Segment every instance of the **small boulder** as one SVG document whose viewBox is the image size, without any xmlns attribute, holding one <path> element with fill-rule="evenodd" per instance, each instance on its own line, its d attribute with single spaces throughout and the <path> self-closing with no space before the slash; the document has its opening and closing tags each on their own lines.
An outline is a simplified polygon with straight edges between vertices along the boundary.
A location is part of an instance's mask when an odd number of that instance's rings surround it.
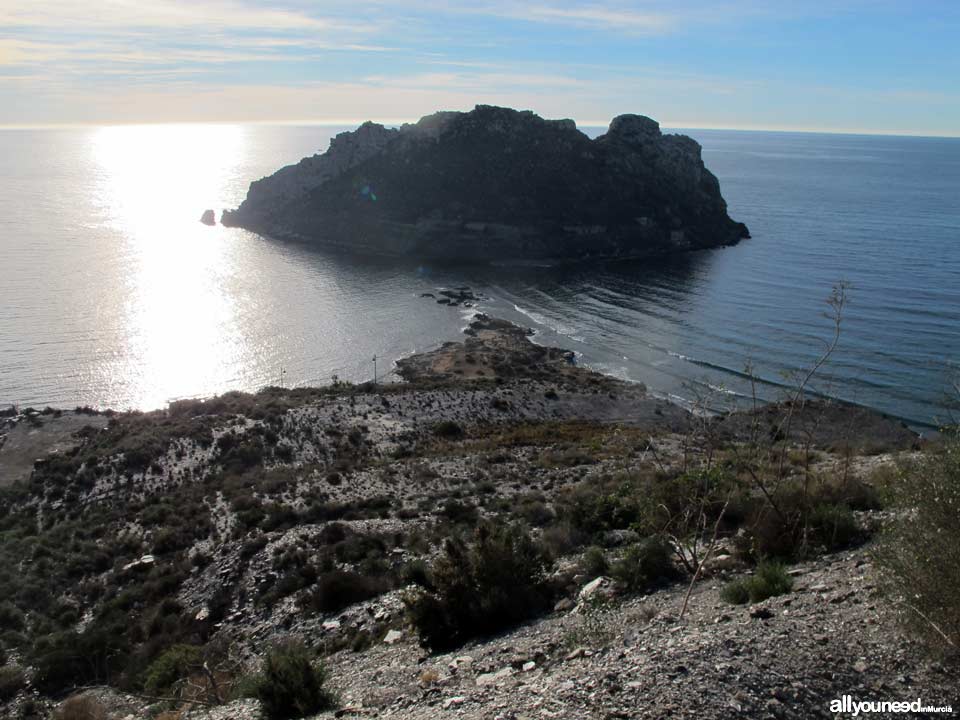
<svg viewBox="0 0 960 720">
<path fill-rule="evenodd" d="M 206 209 L 201 216 L 200 220 L 204 225 L 212 226 L 216 224 L 216 220 L 215 213 L 213 209 Z"/>
<path fill-rule="evenodd" d="M 491 673 L 480 674 L 476 679 L 476 685 L 481 687 L 494 685 L 514 674 L 513 668 L 508 666 L 501 669 L 501 670 Z"/>
<path fill-rule="evenodd" d="M 585 585 L 580 591 L 578 595 L 578 603 L 580 604 L 592 602 L 600 600 L 607 600 L 613 597 L 615 593 L 612 580 L 601 575 Z"/>
<path fill-rule="evenodd" d="M 459 670 L 465 670 L 470 668 L 474 661 L 473 657 L 468 655 L 459 656 L 449 663 L 448 667 L 451 672 L 456 672 Z"/>
</svg>

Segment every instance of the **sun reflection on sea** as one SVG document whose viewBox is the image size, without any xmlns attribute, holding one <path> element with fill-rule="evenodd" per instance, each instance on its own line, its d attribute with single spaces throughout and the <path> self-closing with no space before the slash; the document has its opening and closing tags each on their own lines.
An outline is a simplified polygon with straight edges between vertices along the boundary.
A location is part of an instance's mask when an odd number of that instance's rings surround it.
<svg viewBox="0 0 960 720">
<path fill-rule="evenodd" d="M 138 407 L 159 407 L 174 397 L 226 389 L 240 359 L 242 338 L 227 286 L 235 270 L 228 233 L 219 226 L 211 228 L 198 222 L 203 209 L 228 207 L 228 184 L 232 169 L 245 148 L 245 130 L 239 126 L 159 125 L 106 127 L 97 132 L 92 147 L 100 173 L 98 199 L 104 219 L 124 238 L 125 287 L 116 289 L 123 294 L 128 350 L 124 362 L 103 367 L 109 383 L 117 388 L 117 396 L 132 397 Z"/>
</svg>

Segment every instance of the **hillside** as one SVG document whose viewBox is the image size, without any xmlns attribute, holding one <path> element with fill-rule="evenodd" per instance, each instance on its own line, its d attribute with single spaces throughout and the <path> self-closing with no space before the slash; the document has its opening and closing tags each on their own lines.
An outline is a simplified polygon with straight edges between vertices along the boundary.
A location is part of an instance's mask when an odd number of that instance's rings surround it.
<svg viewBox="0 0 960 720">
<path fill-rule="evenodd" d="M 900 634 L 875 574 L 868 544 L 886 517 L 878 490 L 895 455 L 915 452 L 917 438 L 899 424 L 867 411 L 813 403 L 721 418 L 695 417 L 630 385 L 569 365 L 563 353 L 533 346 L 522 331 L 480 317 L 466 342 L 406 362 L 407 383 L 236 393 L 144 414 L 23 413 L 5 422 L 0 473 L 6 473 L 7 450 L 24 433 L 56 442 L 57 451 L 38 460 L 28 480 L 4 486 L 0 534 L 0 614 L 4 660 L 6 717 L 43 716 L 75 688 L 97 686 L 93 693 L 113 716 L 216 717 L 260 717 L 257 699 L 237 699 L 275 641 L 294 637 L 327 666 L 339 717 L 531 717 L 826 717 L 828 702 L 844 693 L 956 703 L 954 676 Z M 756 561 L 773 553 L 787 560 L 793 591 L 739 606 L 720 594 L 730 580 L 759 574 Z M 475 576 L 470 624 L 444 594 L 444 584 Z M 59 425 L 91 418 L 66 447 Z M 679 617 L 691 575 L 702 562 L 685 617 Z M 767 493 L 788 522 L 771 524 Z M 489 542 L 495 565 L 483 568 L 482 545 Z M 435 611 L 416 615 L 426 597 Z M 754 482 L 758 471 L 778 484 Z"/>
</svg>

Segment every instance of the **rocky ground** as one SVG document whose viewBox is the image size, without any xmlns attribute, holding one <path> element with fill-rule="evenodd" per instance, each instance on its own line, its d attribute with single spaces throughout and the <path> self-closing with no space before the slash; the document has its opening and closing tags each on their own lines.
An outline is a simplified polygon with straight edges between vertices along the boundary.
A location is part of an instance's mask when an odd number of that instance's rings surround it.
<svg viewBox="0 0 960 720">
<path fill-rule="evenodd" d="M 87 426 L 101 428 L 106 426 L 109 417 L 99 414 L 50 412 L 32 411 L 19 417 L 11 413 L 5 422 L 0 421 L 0 486 L 28 480 L 37 459 L 52 453 L 61 452 L 76 445 L 75 433 Z"/>
<path fill-rule="evenodd" d="M 868 544 L 794 565 L 795 591 L 749 608 L 722 603 L 718 589 L 729 578 L 750 572 L 728 539 L 692 593 L 686 617 L 679 619 L 687 584 L 681 581 L 641 597 L 612 592 L 616 585 L 583 573 L 579 549 L 564 549 L 570 508 L 644 475 L 680 476 L 715 452 L 735 469 L 750 438 L 774 436 L 785 407 L 716 418 L 695 417 L 632 386 L 577 367 L 565 351 L 533 345 L 524 330 L 481 316 L 467 329 L 467 340 L 398 363 L 405 384 L 267 391 L 173 404 L 167 411 L 146 414 L 22 413 L 5 420 L 0 465 L 7 486 L 0 518 L 0 582 L 10 602 L 0 602 L 0 645 L 10 665 L 24 668 L 25 684 L 0 710 L 10 717 L 46 717 L 56 700 L 37 692 L 34 663 L 51 631 L 81 633 L 100 626 L 162 644 L 224 641 L 240 667 L 255 671 L 266 647 L 279 638 L 297 637 L 323 656 L 341 704 L 337 716 L 423 718 L 820 717 L 838 696 L 960 704 L 953 672 L 924 657 L 899 631 L 878 588 Z M 555 612 L 502 635 L 432 656 L 419 647 L 405 616 L 402 597 L 411 591 L 406 572 L 436 557 L 445 536 L 469 528 L 479 517 L 524 523 L 558 555 L 556 573 L 571 578 Z M 902 425 L 863 410 L 812 403 L 794 410 L 786 477 L 866 484 L 919 441 Z M 315 586 L 337 572 L 376 589 L 339 607 L 316 606 Z M 115 718 L 156 716 L 164 708 L 147 699 L 100 688 L 92 691 Z M 166 717 L 257 718 L 257 701 L 238 700 L 219 708 L 176 706 Z M 627 528 L 596 535 L 612 558 L 638 537 Z M 885 516 L 874 509 L 858 517 L 863 527 L 879 524 Z M 580 601 L 586 585 L 610 602 Z"/>
<path fill-rule="evenodd" d="M 330 658 L 333 681 L 351 714 L 374 717 L 422 718 L 445 717 L 518 719 L 523 718 L 792 718 L 831 717 L 829 702 L 846 694 L 862 700 L 923 698 L 927 703 L 960 705 L 955 670 L 925 659 L 921 651 L 892 631 L 888 609 L 879 595 L 868 549 L 829 556 L 793 567 L 795 592 L 748 607 L 730 606 L 719 599 L 719 587 L 729 572 L 719 572 L 696 585 L 685 618 L 678 620 L 687 586 L 683 583 L 644 597 L 611 601 L 607 607 L 591 608 L 587 602 L 487 642 L 473 644 L 447 655 L 427 656 L 408 638 L 393 646 L 382 645 L 364 654 L 343 653 Z"/>
<path fill-rule="evenodd" d="M 897 634 L 891 612 L 878 590 L 868 547 L 793 566 L 794 592 L 750 606 L 730 606 L 718 597 L 723 581 L 745 571 L 741 568 L 723 569 L 722 555 L 714 573 L 695 586 L 684 619 L 679 618 L 688 586 L 680 583 L 642 597 L 612 599 L 598 606 L 586 600 L 495 638 L 443 654 L 427 655 L 408 631 L 398 631 L 365 652 L 341 651 L 325 659 L 342 708 L 314 717 L 474 718 L 488 720 L 612 718 L 831 718 L 830 702 L 847 694 L 860 701 L 922 699 L 925 704 L 960 706 L 955 668 L 929 659 L 921 648 Z M 239 700 L 221 708 L 192 710 L 182 717 L 198 720 L 260 719 L 256 701 Z M 111 693 L 104 698 L 120 716 L 144 717 L 150 706 Z"/>
</svg>

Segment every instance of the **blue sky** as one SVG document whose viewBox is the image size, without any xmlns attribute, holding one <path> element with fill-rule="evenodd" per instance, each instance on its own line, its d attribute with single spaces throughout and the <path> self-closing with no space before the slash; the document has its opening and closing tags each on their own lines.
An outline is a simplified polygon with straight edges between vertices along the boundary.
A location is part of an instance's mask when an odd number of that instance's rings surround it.
<svg viewBox="0 0 960 720">
<path fill-rule="evenodd" d="M 241 121 L 395 121 L 412 119 L 439 109 L 467 109 L 480 102 L 532 109 L 548 117 L 572 117 L 580 123 L 603 123 L 623 112 L 645 113 L 672 127 L 722 127 L 960 135 L 960 0 L 814 0 L 645 1 L 543 2 L 413 0 L 390 2 L 385 0 L 256 2 L 249 0 L 0 0 L 0 125 L 149 122 Z"/>
</svg>

